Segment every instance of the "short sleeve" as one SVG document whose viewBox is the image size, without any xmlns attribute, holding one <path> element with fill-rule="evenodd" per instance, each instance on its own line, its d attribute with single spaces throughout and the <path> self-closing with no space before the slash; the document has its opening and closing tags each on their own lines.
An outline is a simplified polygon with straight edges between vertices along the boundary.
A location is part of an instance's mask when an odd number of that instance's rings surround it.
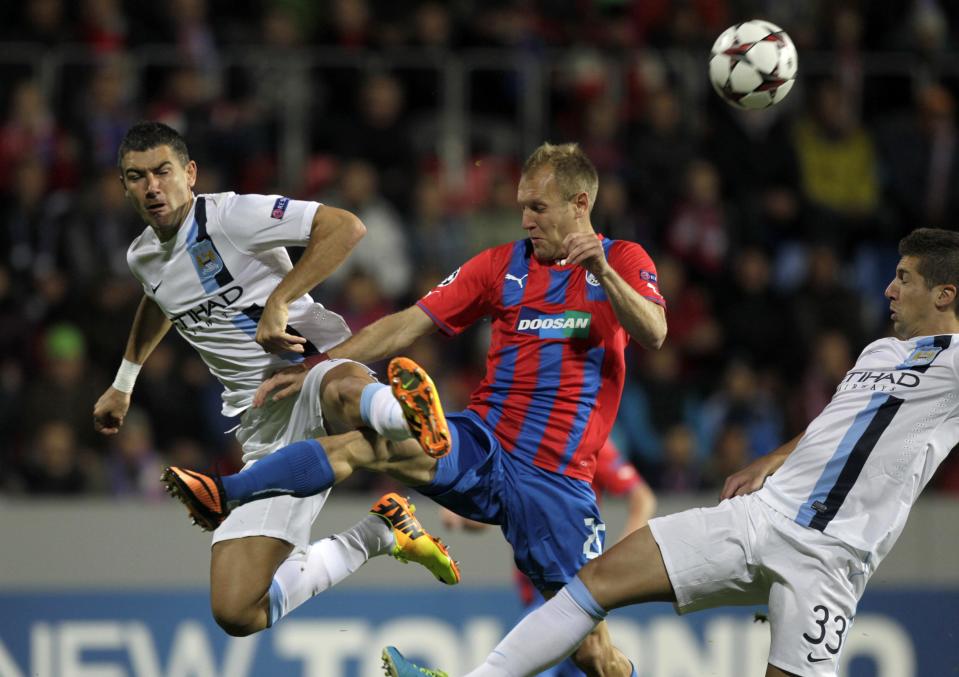
<svg viewBox="0 0 959 677">
<path fill-rule="evenodd" d="M 645 298 L 657 304 L 665 307 L 666 303 L 658 287 L 658 279 L 654 263 L 644 248 L 637 244 L 632 242 L 617 240 L 612 244 L 608 256 L 608 260 L 613 269 L 632 287 Z"/>
<path fill-rule="evenodd" d="M 295 200 L 277 195 L 233 195 L 217 201 L 218 218 L 220 227 L 233 244 L 242 251 L 256 253 L 282 246 L 304 246 L 309 240 L 314 216 L 320 205 L 316 202 Z"/>
<path fill-rule="evenodd" d="M 418 306 L 426 312 L 443 333 L 450 336 L 458 334 L 476 321 L 492 312 L 493 280 L 491 273 L 492 260 L 489 249 L 473 258 L 452 273 L 426 295 L 417 302 Z"/>
</svg>

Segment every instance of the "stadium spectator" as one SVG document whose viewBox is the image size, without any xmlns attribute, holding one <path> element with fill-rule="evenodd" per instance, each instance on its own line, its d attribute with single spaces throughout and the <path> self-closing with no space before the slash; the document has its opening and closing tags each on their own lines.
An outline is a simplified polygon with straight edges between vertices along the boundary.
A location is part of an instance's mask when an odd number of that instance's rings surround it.
<svg viewBox="0 0 959 677">
<path fill-rule="evenodd" d="M 656 472 L 654 484 L 656 489 L 668 493 L 694 493 L 704 488 L 703 467 L 701 460 L 704 455 L 697 448 L 697 439 L 694 431 L 682 424 L 675 424 L 667 429 L 663 437 L 663 460 Z"/>
<path fill-rule="evenodd" d="M 798 348 L 804 347 L 808 350 L 813 345 L 815 337 L 828 330 L 836 330 L 843 334 L 852 346 L 860 346 L 865 344 L 866 311 L 860 297 L 844 279 L 840 260 L 835 249 L 823 244 L 810 246 L 808 253 L 805 280 L 789 299 L 788 304 L 792 310 L 791 330 L 794 334 L 794 345 Z M 808 358 L 797 351 L 797 356 L 804 361 Z"/>
<path fill-rule="evenodd" d="M 669 343 L 679 354 L 681 379 L 701 390 L 712 387 L 723 356 L 723 333 L 712 306 L 710 296 L 703 286 L 689 279 L 685 268 L 679 260 L 669 256 L 661 256 L 658 265 L 658 281 L 660 289 L 670 308 L 670 328 Z"/>
<path fill-rule="evenodd" d="M 40 160 L 30 157 L 26 157 L 15 166 L 8 188 L 11 197 L 0 209 L 0 217 L 3 226 L 0 232 L 0 242 L 6 265 L 18 282 L 28 289 L 32 281 L 49 279 L 63 272 L 67 244 L 65 233 L 65 219 L 71 206 L 71 194 L 65 191 L 51 192 L 48 185 L 49 173 Z"/>
<path fill-rule="evenodd" d="M 798 121 L 794 134 L 800 170 L 800 185 L 811 211 L 806 217 L 805 231 L 808 237 L 821 241 L 830 241 L 842 248 L 850 246 L 862 237 L 871 235 L 875 228 L 879 198 L 879 169 L 876 149 L 870 133 L 858 123 L 847 94 L 835 80 L 827 79 L 815 86 L 810 112 Z"/>
<path fill-rule="evenodd" d="M 695 425 L 698 418 L 698 400 L 694 386 L 682 375 L 680 356 L 675 346 L 667 342 L 657 351 L 643 355 L 643 360 L 634 359 L 624 390 L 621 402 L 621 411 L 629 413 L 616 419 L 615 435 L 623 450 L 644 476 L 649 476 L 655 487 L 659 489 L 656 470 L 664 464 L 664 434 L 676 425 Z"/>
<path fill-rule="evenodd" d="M 810 342 L 811 349 L 807 367 L 803 372 L 801 381 L 791 394 L 786 403 L 787 427 L 787 436 L 802 430 L 805 424 L 823 410 L 835 392 L 837 387 L 854 363 L 851 346 L 864 344 L 852 344 L 847 336 L 835 330 L 825 330 L 812 338 Z"/>
<path fill-rule="evenodd" d="M 707 161 L 694 160 L 686 168 L 683 197 L 676 205 L 663 234 L 663 239 L 667 249 L 700 279 L 715 279 L 723 271 L 730 243 L 729 233 L 733 230 L 722 200 L 720 178 L 714 166 Z"/>
<path fill-rule="evenodd" d="M 940 84 L 930 84 L 920 88 L 915 97 L 914 108 L 908 115 L 903 111 L 898 112 L 881 123 L 877 135 L 887 199 L 896 212 L 898 224 L 923 223 L 945 227 L 953 225 L 959 213 L 959 155 L 955 117 L 955 100 L 953 94 Z"/>
<path fill-rule="evenodd" d="M 46 331 L 41 343 L 40 372 L 29 374 L 21 403 L 20 422 L 26 437 L 33 437 L 54 411 L 58 419 L 73 427 L 72 438 L 84 447 L 94 448 L 98 438 L 90 433 L 89 406 L 91 398 L 95 400 L 102 383 L 92 371 L 87 358 L 85 339 L 74 324 L 61 323 L 52 326 Z"/>
<path fill-rule="evenodd" d="M 700 421 L 702 437 L 707 440 L 716 440 L 720 431 L 730 424 L 740 425 L 747 431 L 752 455 L 757 456 L 767 449 L 777 447 L 783 441 L 783 416 L 766 379 L 744 360 L 734 359 L 728 363 L 721 387 L 715 391 L 703 402 Z"/>
<path fill-rule="evenodd" d="M 37 81 L 32 79 L 20 80 L 12 90 L 8 113 L 0 129 L 0 185 L 8 186 L 13 182 L 17 166 L 27 161 L 37 162 L 46 172 L 50 189 L 75 189 L 79 182 L 75 142 L 66 132 L 52 110 Z"/>
<path fill-rule="evenodd" d="M 14 467 L 5 481 L 13 492 L 33 496 L 73 496 L 98 493 L 103 490 L 98 458 L 79 445 L 76 434 L 77 430 L 70 422 L 55 418 L 47 418 L 34 432 L 33 438 L 21 456 L 19 467 Z"/>
<path fill-rule="evenodd" d="M 80 141 L 80 157 L 83 163 L 82 169 L 96 176 L 102 170 L 115 167 L 115 149 L 119 144 L 126 129 L 134 119 L 134 104 L 132 98 L 133 81 L 129 63 L 123 53 L 103 57 L 96 62 L 85 78 L 85 86 L 77 90 L 67 89 L 73 96 L 73 132 Z"/>
<path fill-rule="evenodd" d="M 631 131 L 629 174 L 634 176 L 632 196 L 634 203 L 641 208 L 652 225 L 657 238 L 661 235 L 672 212 L 674 204 L 682 194 L 686 169 L 695 156 L 697 140 L 691 129 L 676 92 L 667 86 L 660 86 L 648 95 L 643 118 Z"/>
<path fill-rule="evenodd" d="M 408 248 L 406 229 L 398 211 L 380 191 L 379 174 L 375 166 L 364 160 L 351 160 L 341 167 L 338 181 L 333 190 L 320 201 L 325 203 L 342 205 L 357 215 L 368 226 L 367 234 L 352 254 L 328 279 L 330 286 L 341 287 L 352 271 L 359 269 L 376 281 L 380 295 L 393 300 L 401 298 L 407 293 L 412 279 L 413 269 Z"/>
<path fill-rule="evenodd" d="M 115 496 L 138 497 L 155 500 L 164 496 L 162 486 L 156 479 L 162 472 L 163 465 L 153 440 L 153 432 L 147 414 L 134 406 L 129 412 L 119 433 L 110 440 L 104 466 L 109 493 Z"/>
<path fill-rule="evenodd" d="M 49 49 L 73 42 L 75 38 L 75 31 L 69 20 L 69 16 L 63 0 L 38 0 L 21 5 L 23 15 L 19 23 L 14 23 L 7 36 L 8 39 L 27 43 L 38 43 Z"/>
<path fill-rule="evenodd" d="M 716 297 L 717 316 L 722 327 L 724 342 L 724 351 L 729 355 L 739 354 L 745 356 L 760 369 L 788 368 L 792 354 L 787 327 L 771 318 L 781 317 L 784 306 L 783 298 L 772 286 L 770 261 L 766 252 L 757 247 L 745 247 L 737 250 L 727 263 L 728 269 L 722 294 Z"/>
</svg>

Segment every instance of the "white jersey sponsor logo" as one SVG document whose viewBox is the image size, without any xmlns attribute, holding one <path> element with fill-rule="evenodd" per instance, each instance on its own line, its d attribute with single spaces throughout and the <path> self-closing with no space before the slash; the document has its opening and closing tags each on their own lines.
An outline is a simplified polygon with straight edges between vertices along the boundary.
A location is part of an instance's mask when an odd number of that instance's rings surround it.
<svg viewBox="0 0 959 677">
<path fill-rule="evenodd" d="M 884 338 L 869 345 L 838 386 L 835 395 L 822 413 L 811 422 L 797 447 L 779 470 L 769 478 L 757 495 L 769 505 L 803 525 L 820 530 L 871 555 L 876 565 L 893 545 L 904 525 L 909 509 L 936 469 L 959 440 L 959 334 L 905 340 Z"/>
<path fill-rule="evenodd" d="M 257 323 L 268 296 L 293 266 L 285 247 L 307 244 L 318 203 L 269 196 L 222 193 L 203 196 L 208 237 L 204 238 L 196 218 L 196 202 L 174 238 L 161 243 L 149 226 L 130 246 L 127 256 L 132 273 L 143 283 L 144 293 L 156 302 L 184 338 L 195 348 L 210 370 L 223 386 L 223 414 L 233 417 L 250 406 L 254 391 L 266 376 L 303 358 L 297 354 L 275 355 L 267 353 L 255 341 Z M 305 295 L 290 303 L 288 326 L 306 338 L 314 350 L 325 351 L 349 337 L 349 330 L 342 318 Z"/>
</svg>

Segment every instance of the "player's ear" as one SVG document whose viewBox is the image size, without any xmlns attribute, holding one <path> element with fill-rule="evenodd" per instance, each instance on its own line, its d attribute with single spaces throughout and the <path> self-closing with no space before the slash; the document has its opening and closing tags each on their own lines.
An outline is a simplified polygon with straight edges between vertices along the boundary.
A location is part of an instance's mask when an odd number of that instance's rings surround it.
<svg viewBox="0 0 959 677">
<path fill-rule="evenodd" d="M 589 197 L 587 192 L 583 191 L 574 196 L 573 201 L 577 216 L 581 217 L 588 216 L 590 210 Z"/>
<path fill-rule="evenodd" d="M 939 290 L 936 295 L 935 302 L 938 307 L 943 308 L 955 304 L 957 299 L 957 286 L 952 284 L 945 284 L 943 285 L 939 285 Z"/>
<path fill-rule="evenodd" d="M 198 171 L 197 165 L 194 160 L 190 160 L 187 164 L 185 168 L 187 176 L 188 186 L 192 189 L 196 182 Z"/>
</svg>

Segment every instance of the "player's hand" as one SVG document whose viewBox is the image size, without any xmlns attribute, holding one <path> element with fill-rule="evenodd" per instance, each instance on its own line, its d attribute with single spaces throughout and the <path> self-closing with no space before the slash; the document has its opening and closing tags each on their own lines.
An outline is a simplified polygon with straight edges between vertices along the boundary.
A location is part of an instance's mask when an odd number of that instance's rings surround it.
<svg viewBox="0 0 959 677">
<path fill-rule="evenodd" d="M 284 303 L 273 303 L 268 301 L 258 323 L 255 340 L 267 352 L 277 354 L 285 352 L 291 352 L 302 354 L 304 350 L 305 338 L 287 333 L 288 308 Z"/>
<path fill-rule="evenodd" d="M 567 235 L 564 240 L 564 246 L 566 250 L 566 258 L 561 262 L 565 265 L 573 264 L 580 265 L 598 278 L 610 268 L 601 241 L 595 233 L 578 232 Z"/>
<path fill-rule="evenodd" d="M 754 461 L 741 470 L 728 477 L 725 482 L 721 493 L 720 500 L 755 492 L 763 486 L 766 478 L 774 472 L 782 464 L 782 460 L 771 453 Z"/>
<path fill-rule="evenodd" d="M 131 394 L 122 392 L 110 386 L 95 404 L 93 413 L 94 417 L 94 427 L 96 431 L 104 435 L 112 435 L 117 434 L 129 409 L 131 401 Z"/>
<path fill-rule="evenodd" d="M 309 368 L 302 364 L 298 364 L 284 369 L 277 372 L 260 384 L 253 397 L 253 408 L 259 407 L 266 403 L 268 398 L 274 401 L 278 401 L 297 394 L 301 389 Z M 270 398 L 270 392 L 277 391 Z"/>
</svg>

